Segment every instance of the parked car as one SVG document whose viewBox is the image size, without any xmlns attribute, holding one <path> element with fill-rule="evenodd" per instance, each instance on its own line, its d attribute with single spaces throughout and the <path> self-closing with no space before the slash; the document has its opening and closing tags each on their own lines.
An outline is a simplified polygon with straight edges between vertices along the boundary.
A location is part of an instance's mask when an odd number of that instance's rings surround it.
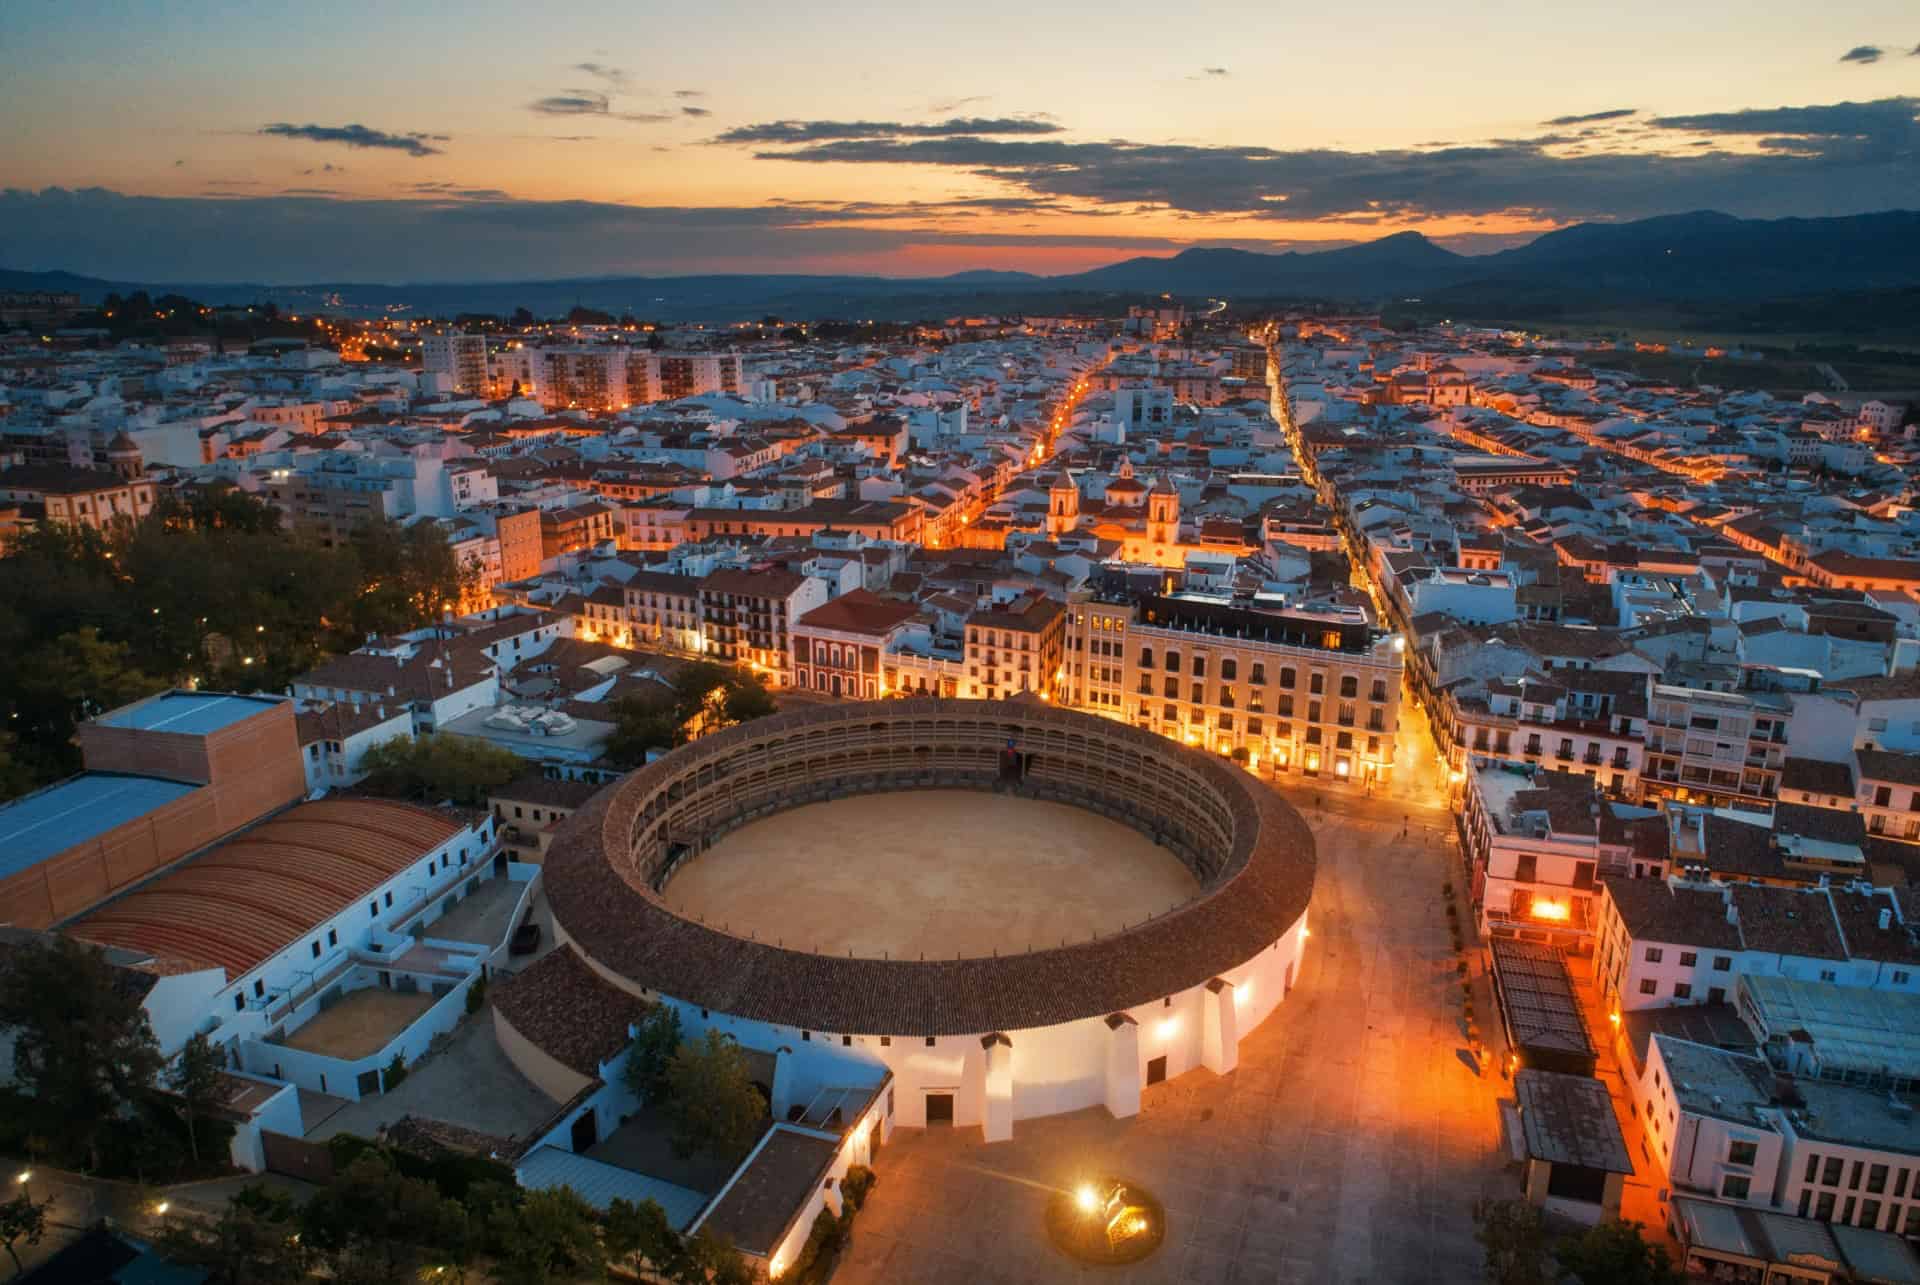
<svg viewBox="0 0 1920 1285">
<path fill-rule="evenodd" d="M 529 920 L 520 925 L 515 931 L 510 943 L 510 954 L 516 956 L 533 954 L 539 947 L 541 940 L 541 929 L 539 923 Z"/>
</svg>

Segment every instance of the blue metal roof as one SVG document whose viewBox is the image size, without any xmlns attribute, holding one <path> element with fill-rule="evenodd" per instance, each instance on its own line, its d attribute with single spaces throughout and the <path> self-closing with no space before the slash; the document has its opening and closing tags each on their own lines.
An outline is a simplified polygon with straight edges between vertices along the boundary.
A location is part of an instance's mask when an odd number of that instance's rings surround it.
<svg viewBox="0 0 1920 1285">
<path fill-rule="evenodd" d="M 200 787 L 194 784 L 151 777 L 105 773 L 84 773 L 0 807 L 0 877 L 11 876 L 77 844 L 81 844 Z"/>
<path fill-rule="evenodd" d="M 520 1161 L 515 1174 L 521 1186 L 532 1189 L 566 1186 L 603 1213 L 613 1198 L 622 1198 L 634 1203 L 650 1199 L 658 1203 L 676 1230 L 684 1230 L 702 1210 L 708 1200 L 702 1193 L 549 1145 L 538 1148 Z"/>
<path fill-rule="evenodd" d="M 279 702 L 269 698 L 219 693 L 201 693 L 175 690 L 122 708 L 101 716 L 96 720 L 100 725 L 153 731 L 205 735 L 256 714 Z"/>
</svg>

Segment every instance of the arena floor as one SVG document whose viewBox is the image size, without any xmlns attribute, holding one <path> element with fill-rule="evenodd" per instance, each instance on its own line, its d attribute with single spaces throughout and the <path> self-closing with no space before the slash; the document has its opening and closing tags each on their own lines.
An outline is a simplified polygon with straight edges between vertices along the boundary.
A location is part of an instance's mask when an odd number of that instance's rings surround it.
<svg viewBox="0 0 1920 1285">
<path fill-rule="evenodd" d="M 1198 883 L 1177 857 L 1127 826 L 1071 806 L 972 791 L 919 791 L 858 796 L 784 811 L 734 831 L 676 873 L 665 889 L 665 901 L 675 912 L 763 940 L 826 953 L 903 958 L 1002 955 L 1110 934 L 1191 899 Z"/>
</svg>

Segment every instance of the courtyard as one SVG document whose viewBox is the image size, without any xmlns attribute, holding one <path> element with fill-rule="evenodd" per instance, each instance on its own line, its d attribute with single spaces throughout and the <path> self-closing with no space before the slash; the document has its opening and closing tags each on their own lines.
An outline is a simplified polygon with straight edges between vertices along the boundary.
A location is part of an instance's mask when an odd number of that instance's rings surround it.
<svg viewBox="0 0 1920 1285">
<path fill-rule="evenodd" d="M 403 993 L 378 987 L 368 987 L 350 992 L 284 1038 L 285 1047 L 349 1061 L 360 1059 L 381 1050 L 436 1001 L 429 992 Z"/>
<path fill-rule="evenodd" d="M 1493 1053 L 1483 1077 L 1466 1051 L 1454 964 L 1438 893 L 1443 880 L 1458 877 L 1446 842 L 1449 814 L 1396 799 L 1370 800 L 1329 790 L 1325 815 L 1315 813 L 1311 790 L 1288 793 L 1319 835 L 1319 868 L 1310 916 L 1313 939 L 1299 984 L 1284 1006 L 1242 1041 L 1238 1070 L 1222 1078 L 1200 1069 L 1146 1090 L 1139 1116 L 1118 1122 L 1099 1109 L 1017 1123 L 1012 1141 L 987 1147 L 976 1130 L 899 1130 L 875 1159 L 880 1182 L 858 1220 L 837 1284 L 1091 1281 L 1126 1282 L 1457 1282 L 1480 1278 L 1482 1254 L 1472 1237 L 1471 1204 L 1479 1195 L 1517 1196 L 1519 1183 L 1502 1166 L 1496 1099 L 1510 1091 Z M 1080 1267 L 1050 1248 L 1042 1218 L 1049 1195 L 1104 1172 L 1148 1186 L 1167 1207 L 1167 1239 L 1157 1255 L 1133 1267 Z"/>
<path fill-rule="evenodd" d="M 1168 911 L 1196 895 L 1198 883 L 1178 857 L 1128 826 L 1074 806 L 975 791 L 930 790 L 857 796 L 783 811 L 730 833 L 675 873 L 662 894 L 674 911 L 738 933 L 821 953 L 900 958 L 1004 955 L 1092 939 Z"/>
</svg>

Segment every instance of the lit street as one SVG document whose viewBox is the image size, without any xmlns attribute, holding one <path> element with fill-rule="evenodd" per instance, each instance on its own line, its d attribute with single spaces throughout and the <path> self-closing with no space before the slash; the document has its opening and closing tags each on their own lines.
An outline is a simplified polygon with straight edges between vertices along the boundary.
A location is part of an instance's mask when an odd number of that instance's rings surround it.
<svg viewBox="0 0 1920 1285">
<path fill-rule="evenodd" d="M 888 1282 L 1037 1282 L 1096 1278 L 1137 1282 L 1456 1282 L 1477 1277 L 1481 1266 L 1468 1212 L 1476 1195 L 1514 1195 L 1513 1180 L 1501 1169 L 1495 1100 L 1508 1086 L 1495 1072 L 1477 1076 L 1465 1051 L 1459 994 L 1439 898 L 1451 851 L 1428 827 L 1444 821 L 1444 809 L 1419 809 L 1412 837 L 1400 839 L 1402 803 L 1325 790 L 1325 820 L 1309 817 L 1320 843 L 1308 960 L 1296 990 L 1265 1024 L 1242 1038 L 1239 1069 L 1223 1077 L 1199 1069 L 1146 1091 L 1138 1118 L 1114 1121 L 1102 1108 L 1016 1124 L 1013 1141 L 986 1147 L 975 1130 L 900 1130 L 875 1162 L 881 1180 L 836 1280 L 846 1285 Z M 1048 1194 L 1093 1171 L 1122 1174 L 1152 1189 L 1168 1207 L 1168 1243 L 1138 1267 L 1076 1267 L 1050 1247 L 1041 1219 Z"/>
</svg>

